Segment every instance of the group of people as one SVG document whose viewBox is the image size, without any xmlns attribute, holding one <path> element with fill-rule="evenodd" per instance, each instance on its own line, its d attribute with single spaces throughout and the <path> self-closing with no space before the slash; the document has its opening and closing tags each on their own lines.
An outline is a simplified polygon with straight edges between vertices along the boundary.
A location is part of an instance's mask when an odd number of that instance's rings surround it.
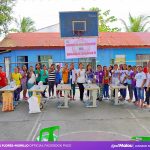
<svg viewBox="0 0 150 150">
<path fill-rule="evenodd" d="M 52 64 L 48 69 L 46 65 L 42 65 L 38 62 L 35 67 L 31 66 L 28 70 L 25 64 L 21 69 L 19 66 L 14 68 L 14 72 L 11 75 L 11 81 L 15 81 L 16 85 L 21 85 L 14 93 L 14 100 L 17 101 L 20 99 L 20 92 L 23 91 L 23 99 L 26 100 L 28 99 L 27 94 L 27 90 L 34 86 L 35 84 L 39 84 L 40 81 L 45 85 L 49 86 L 48 90 L 49 98 L 54 98 L 54 87 L 61 83 L 66 84 L 70 84 L 72 89 L 68 96 L 71 100 L 75 100 L 76 85 L 78 85 L 80 93 L 80 100 L 83 101 L 84 95 L 84 86 L 83 84 L 87 83 L 89 84 L 94 83 L 100 87 L 97 97 L 97 100 L 109 99 L 109 84 L 115 84 L 117 85 L 122 84 L 128 87 L 129 99 L 126 101 L 130 102 L 133 100 L 133 94 L 135 99 L 134 104 L 140 107 L 149 107 L 150 95 L 150 68 L 144 68 L 141 66 L 133 66 L 124 64 L 120 65 L 115 64 L 114 66 L 108 66 L 110 67 L 98 65 L 97 66 L 96 70 L 93 70 L 91 65 L 89 64 L 84 68 L 82 63 L 78 63 L 78 69 L 75 69 L 74 63 L 72 63 L 68 66 L 66 62 L 62 68 L 58 63 L 58 65 Z M 0 88 L 1 88 L 7 85 L 7 81 L 6 74 L 3 70 L 2 66 L 0 66 Z M 126 100 L 127 94 L 127 89 L 120 89 L 120 95 L 119 100 Z M 56 97 L 62 97 L 62 91 L 56 90 Z M 32 97 L 32 92 L 28 92 L 29 97 Z M 41 95 L 46 98 L 45 91 Z M 87 96 L 89 96 L 89 91 L 87 91 Z"/>
</svg>

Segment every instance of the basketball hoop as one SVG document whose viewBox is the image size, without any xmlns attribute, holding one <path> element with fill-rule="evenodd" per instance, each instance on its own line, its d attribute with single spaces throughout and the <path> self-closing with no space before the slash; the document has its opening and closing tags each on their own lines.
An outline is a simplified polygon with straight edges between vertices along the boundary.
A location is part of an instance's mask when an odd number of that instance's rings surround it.
<svg viewBox="0 0 150 150">
<path fill-rule="evenodd" d="M 66 12 L 66 11 L 64 12 L 60 12 L 59 14 L 60 24 L 60 28 L 61 38 L 74 38 L 91 37 L 98 37 L 98 15 L 97 11 L 70 11 Z"/>
<path fill-rule="evenodd" d="M 78 30 L 74 30 L 73 32 L 73 36 L 81 37 L 84 33 L 86 31 Z"/>
</svg>

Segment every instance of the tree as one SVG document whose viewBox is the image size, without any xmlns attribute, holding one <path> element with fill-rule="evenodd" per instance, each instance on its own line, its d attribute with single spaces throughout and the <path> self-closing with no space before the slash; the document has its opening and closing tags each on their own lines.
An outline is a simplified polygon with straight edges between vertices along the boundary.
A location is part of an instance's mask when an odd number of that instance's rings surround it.
<svg viewBox="0 0 150 150">
<path fill-rule="evenodd" d="M 110 10 L 103 11 L 97 7 L 93 7 L 88 10 L 93 11 L 97 11 L 98 13 L 99 27 L 99 32 L 117 32 L 121 31 L 121 29 L 117 27 L 112 27 L 113 23 L 115 23 L 117 20 L 118 19 L 114 16 L 110 16 Z M 84 8 L 81 9 L 84 10 Z"/>
<path fill-rule="evenodd" d="M 5 34 L 7 34 L 9 30 L 8 27 L 12 20 L 13 20 L 12 13 L 14 11 L 12 11 L 14 4 L 15 0 L 0 0 L 0 35 L 4 33 Z"/>
<path fill-rule="evenodd" d="M 122 18 L 121 21 L 123 24 L 125 28 L 126 32 L 145 32 L 149 31 L 150 27 L 147 26 L 150 24 L 150 19 L 149 21 L 150 16 L 145 16 L 141 15 L 136 17 L 133 17 L 129 12 L 129 25 L 127 25 L 127 24 Z"/>
<path fill-rule="evenodd" d="M 16 22 L 15 20 L 17 27 L 16 29 L 12 29 L 11 31 L 16 32 L 34 32 L 36 29 L 34 25 L 35 24 L 33 20 L 29 17 L 22 17 L 24 18 L 20 19 L 19 23 L 16 19 Z"/>
</svg>

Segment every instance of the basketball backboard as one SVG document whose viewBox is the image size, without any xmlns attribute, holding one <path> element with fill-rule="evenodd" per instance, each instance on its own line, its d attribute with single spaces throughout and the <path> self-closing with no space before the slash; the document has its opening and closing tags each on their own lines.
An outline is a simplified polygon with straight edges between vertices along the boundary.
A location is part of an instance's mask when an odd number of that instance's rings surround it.
<svg viewBox="0 0 150 150">
<path fill-rule="evenodd" d="M 73 37 L 94 37 L 98 36 L 98 13 L 94 11 L 70 11 L 68 12 L 61 12 L 59 13 L 60 27 L 61 36 L 62 38 Z"/>
</svg>

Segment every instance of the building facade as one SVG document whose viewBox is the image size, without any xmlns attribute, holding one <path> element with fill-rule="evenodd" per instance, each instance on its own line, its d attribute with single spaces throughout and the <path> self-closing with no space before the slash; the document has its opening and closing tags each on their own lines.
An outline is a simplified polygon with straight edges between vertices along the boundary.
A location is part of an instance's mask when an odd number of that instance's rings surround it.
<svg viewBox="0 0 150 150">
<path fill-rule="evenodd" d="M 132 65 L 140 65 L 145 66 L 150 59 L 150 33 L 101 33 L 97 43 L 97 58 L 68 59 L 65 58 L 65 52 L 64 41 L 60 37 L 59 33 L 13 33 L 15 34 L 10 34 L 4 38 L 0 44 L 0 65 L 5 66 L 3 67 L 9 66 L 8 72 L 16 66 L 26 64 L 28 67 L 32 65 L 33 67 L 38 62 L 48 65 L 53 62 L 62 64 L 66 62 L 71 63 L 69 62 L 74 62 L 77 68 L 78 62 L 83 62 L 85 66 L 87 63 L 91 63 L 95 69 L 97 64 L 99 64 L 107 66 L 111 65 L 115 63 L 120 64 L 126 63 Z"/>
</svg>

